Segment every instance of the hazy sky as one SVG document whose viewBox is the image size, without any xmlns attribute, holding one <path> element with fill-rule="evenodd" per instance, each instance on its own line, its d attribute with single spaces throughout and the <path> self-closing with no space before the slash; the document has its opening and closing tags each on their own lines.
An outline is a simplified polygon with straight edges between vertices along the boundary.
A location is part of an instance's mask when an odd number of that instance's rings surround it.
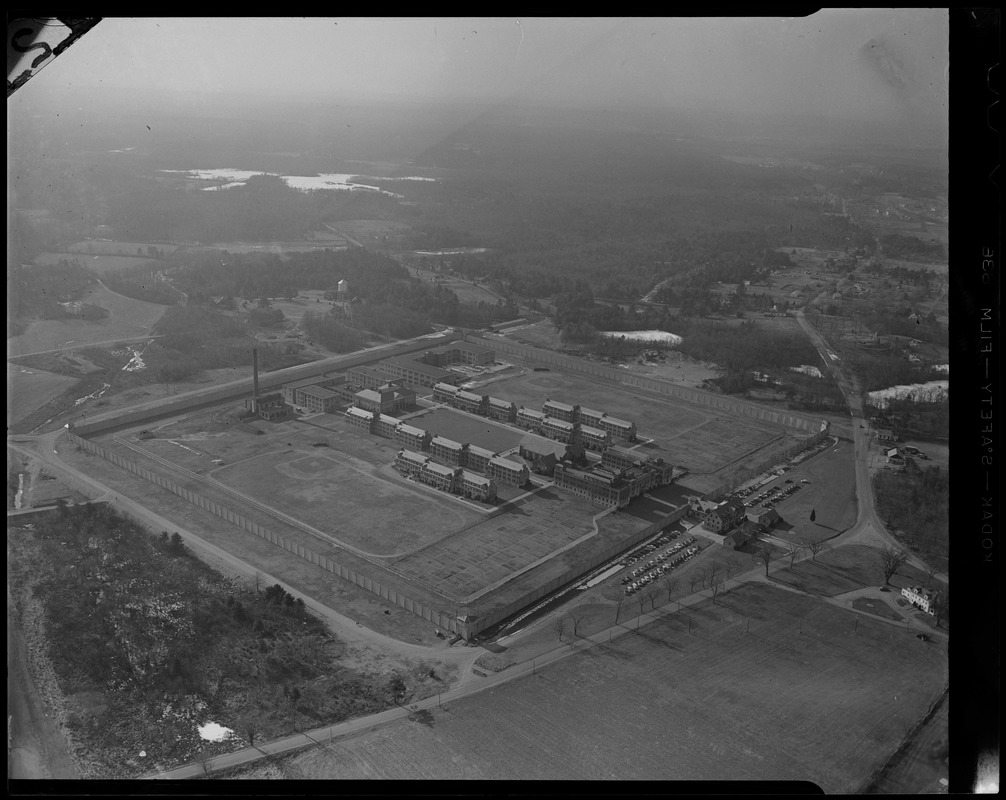
<svg viewBox="0 0 1006 800">
<path fill-rule="evenodd" d="M 351 100 L 365 98 L 514 100 L 617 108 L 621 105 L 700 106 L 935 122 L 947 114 L 948 20 L 947 10 L 825 10 L 807 18 L 696 19 L 654 18 L 226 18 L 106 19 L 34 78 L 36 91 L 48 86 L 138 87 L 150 90 L 231 91 Z"/>
</svg>

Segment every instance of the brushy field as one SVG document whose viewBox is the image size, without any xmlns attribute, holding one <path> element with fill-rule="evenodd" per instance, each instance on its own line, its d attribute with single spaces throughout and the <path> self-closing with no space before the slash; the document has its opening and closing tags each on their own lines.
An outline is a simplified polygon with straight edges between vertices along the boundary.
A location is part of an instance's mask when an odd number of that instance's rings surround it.
<svg viewBox="0 0 1006 800">
<path fill-rule="evenodd" d="M 7 422 L 9 426 L 58 397 L 77 382 L 76 378 L 14 365 L 8 362 L 7 367 Z"/>
<path fill-rule="evenodd" d="M 8 358 L 67 347 L 79 348 L 98 343 L 119 339 L 145 336 L 165 312 L 166 307 L 124 297 L 99 286 L 91 290 L 81 301 L 106 309 L 110 313 L 107 318 L 93 322 L 80 319 L 52 320 L 38 320 L 31 322 L 24 333 L 8 340 Z"/>
<path fill-rule="evenodd" d="M 101 275 L 121 269 L 143 265 L 151 269 L 157 269 L 161 263 L 159 260 L 143 256 L 124 254 L 93 254 L 92 250 L 64 253 L 43 253 L 35 258 L 35 263 L 42 265 L 55 264 L 63 260 L 76 261 L 86 268 Z"/>
<path fill-rule="evenodd" d="M 58 685 L 60 723 L 68 730 L 85 778 L 125 777 L 246 746 L 250 740 L 274 738 L 297 728 L 374 712 L 445 682 L 434 672 L 375 675 L 361 673 L 339 664 L 346 647 L 329 633 L 325 625 L 279 587 L 256 591 L 235 585 L 190 555 L 182 540 L 145 535 L 142 529 L 101 504 L 75 508 L 36 524 L 34 531 L 15 530 L 7 548 L 15 563 L 9 571 L 19 597 L 36 597 L 44 609 L 48 659 Z M 211 721 L 230 729 L 233 733 L 218 744 L 202 740 L 198 727 Z"/>
<path fill-rule="evenodd" d="M 178 249 L 178 245 L 161 243 L 144 243 L 101 240 L 85 240 L 70 245 L 66 248 L 72 253 L 81 253 L 120 256 L 139 256 L 138 249 L 142 251 L 143 256 L 150 255 L 149 248 L 154 248 L 163 255 L 168 255 Z"/>
<path fill-rule="evenodd" d="M 853 793 L 892 752 L 942 688 L 947 674 L 945 653 L 894 626 L 855 615 L 813 599 L 752 584 L 687 612 L 676 614 L 513 681 L 414 718 L 280 760 L 272 768 L 285 775 L 319 779 L 434 779 L 809 780 L 829 793 Z M 257 778 L 266 767 L 252 767 L 241 777 Z"/>
</svg>

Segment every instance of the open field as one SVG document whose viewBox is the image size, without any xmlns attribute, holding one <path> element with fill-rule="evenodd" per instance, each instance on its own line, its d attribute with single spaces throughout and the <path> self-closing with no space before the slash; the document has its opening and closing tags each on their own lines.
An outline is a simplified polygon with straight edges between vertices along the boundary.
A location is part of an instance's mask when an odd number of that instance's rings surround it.
<svg viewBox="0 0 1006 800">
<path fill-rule="evenodd" d="M 24 333 L 7 340 L 7 358 L 61 348 L 82 348 L 96 343 L 148 334 L 152 326 L 159 320 L 166 310 L 164 306 L 124 297 L 98 285 L 82 298 L 82 302 L 102 307 L 109 312 L 109 317 L 96 321 L 87 321 L 80 319 L 50 320 L 38 320 L 31 322 Z"/>
<path fill-rule="evenodd" d="M 809 780 L 828 793 L 854 793 L 904 738 L 906 731 L 941 690 L 946 678 L 945 653 L 892 626 L 862 616 L 854 630 L 854 615 L 815 600 L 753 584 L 685 612 L 671 616 L 522 678 L 432 711 L 422 721 L 409 719 L 283 759 L 275 765 L 286 776 L 318 779 L 409 778 L 442 779 Z M 258 777 L 265 766 L 244 770 L 242 777 Z"/>
<path fill-rule="evenodd" d="M 148 248 L 153 247 L 162 254 L 167 255 L 177 250 L 179 246 L 175 244 L 126 242 L 105 240 L 85 240 L 70 245 L 66 248 L 69 252 L 76 253 L 122 256 L 136 256 L 139 249 L 148 254 Z"/>
<path fill-rule="evenodd" d="M 78 381 L 73 377 L 17 366 L 7 363 L 7 426 L 57 397 Z"/>
<path fill-rule="evenodd" d="M 797 483 L 801 480 L 810 480 L 811 484 L 801 484 L 802 488 L 774 506 L 784 521 L 772 530 L 773 535 L 797 544 L 803 544 L 830 539 L 853 525 L 857 516 L 853 443 L 840 439 L 837 445 L 809 458 L 765 486 L 769 489 L 784 486 L 787 479 Z M 814 523 L 809 520 L 811 511 L 816 511 Z"/>
<path fill-rule="evenodd" d="M 798 562 L 794 566 L 776 570 L 771 573 L 774 580 L 794 586 L 811 593 L 830 596 L 871 586 L 878 587 L 884 585 L 884 580 L 879 549 L 867 546 L 851 544 L 824 550 L 814 559 Z M 891 579 L 892 596 L 897 597 L 901 588 L 916 585 L 925 585 L 927 581 L 925 574 L 910 564 L 905 564 Z M 934 588 L 942 588 L 943 584 L 934 580 Z"/>
<path fill-rule="evenodd" d="M 478 520 L 478 513 L 429 488 L 382 476 L 377 469 L 356 464 L 330 448 L 311 450 L 285 448 L 281 451 L 222 468 L 213 476 L 223 483 L 254 498 L 268 497 L 269 505 L 372 555 L 387 555 L 411 550 L 437 540 L 449 531 Z"/>
<path fill-rule="evenodd" d="M 571 497 L 555 489 L 538 489 L 533 494 L 506 506 L 502 513 L 443 539 L 394 563 L 397 572 L 428 585 L 444 595 L 462 600 L 508 578 L 516 572 L 550 556 L 556 551 L 594 532 L 593 518 L 601 511 L 586 501 Z"/>
<path fill-rule="evenodd" d="M 516 448 L 526 432 L 510 427 L 505 427 L 483 417 L 468 414 L 445 408 L 438 408 L 410 418 L 407 423 L 426 430 L 434 436 L 438 435 L 462 443 L 469 443 L 496 452 L 500 452 Z"/>
<path fill-rule="evenodd" d="M 407 267 L 410 274 L 426 282 L 435 283 L 455 293 L 461 303 L 475 305 L 481 302 L 495 305 L 502 297 L 480 286 L 476 286 L 473 282 L 447 275 L 442 275 L 429 270 L 411 267 Z M 435 255 L 430 260 L 435 260 Z"/>
<path fill-rule="evenodd" d="M 142 265 L 152 269 L 157 269 L 163 263 L 156 259 L 131 255 L 93 255 L 82 252 L 71 252 L 69 253 L 43 253 L 35 258 L 35 263 L 40 265 L 55 264 L 62 260 L 77 261 L 84 267 L 100 275 L 109 272 Z"/>
</svg>

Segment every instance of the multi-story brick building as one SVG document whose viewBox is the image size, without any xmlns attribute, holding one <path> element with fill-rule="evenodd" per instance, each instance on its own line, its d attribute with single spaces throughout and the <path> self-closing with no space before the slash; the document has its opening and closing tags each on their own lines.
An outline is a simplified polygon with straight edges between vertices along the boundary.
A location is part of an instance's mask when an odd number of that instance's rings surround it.
<svg viewBox="0 0 1006 800">
<path fill-rule="evenodd" d="M 408 450 L 403 448 L 396 456 L 395 461 L 395 467 L 406 476 L 415 476 L 419 474 L 425 465 L 429 462 L 430 458 L 424 454 Z"/>
<path fill-rule="evenodd" d="M 455 492 L 461 469 L 457 467 L 449 467 L 428 461 L 419 472 L 417 477 L 420 481 L 443 491 Z"/>
<path fill-rule="evenodd" d="M 385 438 L 394 439 L 396 430 L 401 421 L 397 419 L 384 414 L 374 414 L 374 418 L 371 427 L 371 432 Z"/>
<path fill-rule="evenodd" d="M 464 444 L 439 436 L 435 436 L 431 438 L 430 447 L 430 452 L 432 456 L 440 461 L 450 464 L 456 465 L 460 465 L 464 462 L 468 445 Z"/>
<path fill-rule="evenodd" d="M 530 478 L 530 471 L 526 465 L 517 463 L 500 456 L 494 456 L 489 462 L 485 471 L 488 476 L 499 484 L 505 484 L 520 487 L 525 486 Z"/>
<path fill-rule="evenodd" d="M 631 487 L 619 474 L 600 468 L 589 470 L 578 469 L 559 461 L 555 466 L 553 477 L 557 487 L 572 494 L 585 498 L 594 504 L 604 507 L 623 507 L 631 501 Z"/>
<path fill-rule="evenodd" d="M 499 421 L 512 423 L 516 420 L 517 408 L 515 403 L 490 396 L 488 406 L 488 416 L 492 419 Z"/>
<path fill-rule="evenodd" d="M 374 417 L 374 413 L 363 410 L 352 405 L 345 413 L 346 420 L 352 425 L 370 432 L 372 427 Z"/>
<path fill-rule="evenodd" d="M 579 410 L 579 406 L 571 405 L 547 399 L 543 405 L 542 411 L 547 417 L 571 423 L 580 421 L 578 415 Z"/>
<path fill-rule="evenodd" d="M 702 519 L 703 527 L 712 532 L 717 533 L 728 531 L 741 521 L 744 517 L 745 507 L 742 501 L 737 498 L 730 498 L 705 513 Z"/>
<path fill-rule="evenodd" d="M 488 411 L 488 403 L 489 399 L 488 395 L 478 395 L 464 390 L 460 390 L 456 393 L 454 403 L 456 408 L 466 412 L 485 416 Z"/>
<path fill-rule="evenodd" d="M 485 366 L 491 364 L 495 361 L 495 354 L 493 350 L 459 340 L 443 346 L 435 348 L 425 352 L 422 359 L 425 363 L 439 367 L 454 364 L 462 364 L 470 366 Z"/>
<path fill-rule="evenodd" d="M 421 451 L 429 449 L 432 436 L 426 431 L 417 427 L 400 422 L 396 428 L 394 437 L 396 442 L 412 450 Z"/>
<path fill-rule="evenodd" d="M 566 443 L 571 443 L 574 439 L 576 431 L 576 424 L 548 417 L 545 418 L 542 422 L 540 431 L 542 435 Z"/>
<path fill-rule="evenodd" d="M 340 409 L 343 404 L 341 397 L 335 392 L 317 385 L 300 387 L 294 391 L 296 399 L 295 404 L 309 413 L 334 413 Z"/>
<path fill-rule="evenodd" d="M 497 487 L 494 481 L 486 477 L 467 470 L 459 470 L 455 486 L 455 490 L 464 496 L 484 502 L 491 502 L 495 500 L 497 495 Z"/>
<path fill-rule="evenodd" d="M 585 448 L 594 451 L 602 451 L 611 445 L 611 435 L 606 431 L 586 425 L 578 425 L 578 438 Z"/>
<path fill-rule="evenodd" d="M 346 374 L 346 379 L 348 383 L 361 389 L 375 388 L 387 384 L 395 382 L 395 379 L 388 373 L 378 368 L 364 365 L 349 368 Z"/>
<path fill-rule="evenodd" d="M 438 383 L 446 383 L 455 384 L 460 380 L 460 376 L 454 373 L 405 356 L 398 356 L 386 359 L 380 362 L 378 368 L 396 378 L 403 379 L 407 384 L 415 386 L 433 387 Z"/>
<path fill-rule="evenodd" d="M 434 401 L 451 405 L 453 407 L 456 395 L 461 390 L 454 384 L 439 382 L 434 387 L 433 397 Z"/>
<path fill-rule="evenodd" d="M 496 454 L 489 450 L 474 445 L 468 444 L 465 454 L 465 462 L 461 465 L 475 472 L 484 473 L 486 472 L 490 461 Z"/>
<path fill-rule="evenodd" d="M 542 413 L 522 406 L 518 409 L 515 419 L 516 425 L 522 428 L 536 432 L 540 432 L 546 416 Z"/>
<path fill-rule="evenodd" d="M 365 410 L 389 414 L 415 407 L 416 395 L 415 391 L 409 388 L 385 384 L 373 389 L 364 389 L 355 393 L 353 403 L 356 406 Z"/>
</svg>

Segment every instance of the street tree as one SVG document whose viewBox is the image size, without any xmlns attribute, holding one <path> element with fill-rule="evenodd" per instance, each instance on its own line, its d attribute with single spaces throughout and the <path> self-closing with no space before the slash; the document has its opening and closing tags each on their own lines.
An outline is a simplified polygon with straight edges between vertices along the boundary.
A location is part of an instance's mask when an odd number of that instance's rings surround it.
<svg viewBox="0 0 1006 800">
<path fill-rule="evenodd" d="M 936 566 L 932 565 L 927 565 L 925 570 L 926 578 L 926 588 L 930 589 L 937 570 Z"/>
<path fill-rule="evenodd" d="M 816 541 L 808 544 L 807 547 L 810 551 L 812 555 L 812 561 L 816 559 L 816 555 L 824 549 L 825 545 L 824 541 Z"/>
<path fill-rule="evenodd" d="M 563 617 L 557 616 L 554 621 L 553 628 L 557 635 L 559 641 L 562 642 L 563 638 L 565 621 Z"/>
<path fill-rule="evenodd" d="M 658 590 L 655 586 L 647 590 L 645 594 L 647 600 L 649 600 L 651 611 L 655 609 L 655 601 L 658 595 Z"/>
<path fill-rule="evenodd" d="M 803 550 L 803 547 L 794 545 L 789 551 L 790 561 L 790 569 L 794 566 L 796 556 Z"/>
<path fill-rule="evenodd" d="M 678 579 L 667 575 L 664 579 L 664 583 L 667 593 L 668 599 L 668 603 L 670 603 L 671 597 L 678 584 Z"/>
<path fill-rule="evenodd" d="M 816 520 L 816 509 L 812 509 L 811 513 L 809 518 L 812 523 Z"/>
<path fill-rule="evenodd" d="M 574 639 L 578 634 L 578 628 L 583 619 L 583 612 L 580 611 L 570 612 L 568 616 L 571 621 L 572 633 Z"/>
<path fill-rule="evenodd" d="M 753 559 L 756 563 L 764 564 L 766 578 L 769 574 L 769 570 L 772 554 L 772 547 L 770 543 L 765 541 L 759 541 L 754 548 Z"/>
<path fill-rule="evenodd" d="M 723 591 L 725 585 L 725 581 L 723 577 L 718 575 L 711 581 L 711 597 L 715 602 L 715 598 Z"/>
<path fill-rule="evenodd" d="M 908 558 L 907 553 L 891 546 L 889 546 L 880 551 L 881 564 L 885 580 L 885 585 L 889 585 L 890 579 L 906 562 Z"/>
</svg>

